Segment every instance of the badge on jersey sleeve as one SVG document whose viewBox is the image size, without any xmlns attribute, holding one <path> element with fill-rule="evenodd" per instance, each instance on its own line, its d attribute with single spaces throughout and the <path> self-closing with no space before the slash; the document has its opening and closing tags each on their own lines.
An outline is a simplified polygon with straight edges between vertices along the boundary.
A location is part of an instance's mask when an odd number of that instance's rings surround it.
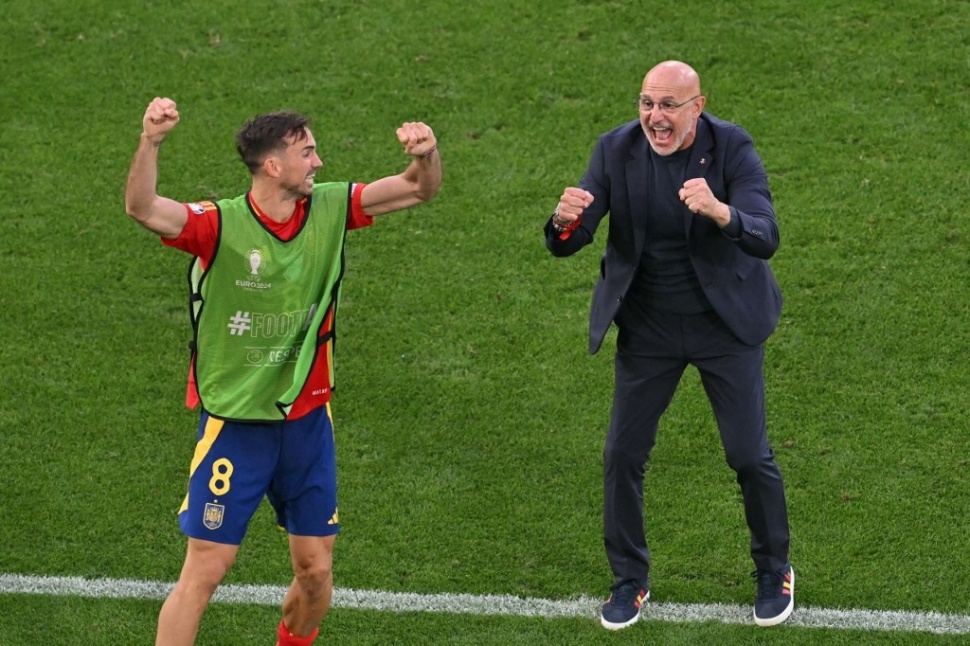
<svg viewBox="0 0 970 646">
<path fill-rule="evenodd" d="M 189 203 L 186 205 L 191 212 L 196 215 L 203 215 L 208 212 L 214 212 L 218 210 L 216 204 L 210 201 L 199 202 Z"/>
</svg>

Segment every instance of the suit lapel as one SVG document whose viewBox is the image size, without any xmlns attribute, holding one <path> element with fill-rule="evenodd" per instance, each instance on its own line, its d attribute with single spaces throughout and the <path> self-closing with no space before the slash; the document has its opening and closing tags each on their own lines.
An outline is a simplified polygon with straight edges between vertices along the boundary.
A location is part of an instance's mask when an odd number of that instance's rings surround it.
<svg viewBox="0 0 970 646">
<path fill-rule="evenodd" d="M 645 235 L 647 216 L 647 207 L 649 195 L 648 186 L 648 180 L 651 162 L 648 148 L 649 144 L 644 133 L 638 129 L 640 135 L 630 146 L 630 160 L 626 167 L 626 178 L 631 215 L 632 220 L 630 224 L 634 232 L 635 251 L 638 255 L 642 251 Z"/>
</svg>

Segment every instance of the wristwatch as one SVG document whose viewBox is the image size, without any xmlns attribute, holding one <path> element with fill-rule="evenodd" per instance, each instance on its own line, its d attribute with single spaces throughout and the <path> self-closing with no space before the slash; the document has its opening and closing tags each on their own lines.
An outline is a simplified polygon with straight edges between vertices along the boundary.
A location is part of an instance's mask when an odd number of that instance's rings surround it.
<svg viewBox="0 0 970 646">
<path fill-rule="evenodd" d="M 567 227 L 561 225 L 557 222 L 559 213 L 557 208 L 553 213 L 551 217 L 551 225 L 554 230 L 558 233 L 563 233 L 567 231 Z"/>
</svg>

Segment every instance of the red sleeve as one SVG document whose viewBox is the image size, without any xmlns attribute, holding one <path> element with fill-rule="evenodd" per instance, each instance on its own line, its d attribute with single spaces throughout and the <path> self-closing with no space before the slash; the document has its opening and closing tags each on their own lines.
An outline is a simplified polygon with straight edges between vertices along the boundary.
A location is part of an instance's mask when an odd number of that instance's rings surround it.
<svg viewBox="0 0 970 646">
<path fill-rule="evenodd" d="M 218 236 L 219 223 L 218 208 L 213 202 L 203 202 L 199 203 L 184 204 L 189 216 L 185 225 L 176 239 L 161 238 L 163 244 L 184 251 L 200 258 L 206 267 L 209 263 L 214 253 Z"/>
<path fill-rule="evenodd" d="M 362 205 L 361 198 L 362 192 L 366 184 L 362 183 L 358 183 L 354 185 L 351 200 L 350 211 L 348 215 L 347 226 L 348 230 L 370 226 L 373 222 L 373 218 L 365 213 Z"/>
</svg>

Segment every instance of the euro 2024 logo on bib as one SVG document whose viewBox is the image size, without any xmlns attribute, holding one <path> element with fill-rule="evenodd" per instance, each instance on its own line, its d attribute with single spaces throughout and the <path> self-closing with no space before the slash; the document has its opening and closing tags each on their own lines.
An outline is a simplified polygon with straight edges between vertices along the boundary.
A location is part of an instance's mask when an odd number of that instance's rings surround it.
<svg viewBox="0 0 970 646">
<path fill-rule="evenodd" d="M 261 279 L 260 271 L 265 272 L 267 263 L 267 259 L 262 250 L 258 249 L 251 249 L 244 255 L 244 267 L 248 274 L 247 278 L 234 281 L 236 286 L 251 289 L 270 289 L 273 283 L 265 282 Z"/>
<path fill-rule="evenodd" d="M 258 249 L 253 249 L 248 252 L 247 258 L 250 274 L 253 279 L 259 279 L 259 269 L 263 263 L 262 252 Z"/>
</svg>

